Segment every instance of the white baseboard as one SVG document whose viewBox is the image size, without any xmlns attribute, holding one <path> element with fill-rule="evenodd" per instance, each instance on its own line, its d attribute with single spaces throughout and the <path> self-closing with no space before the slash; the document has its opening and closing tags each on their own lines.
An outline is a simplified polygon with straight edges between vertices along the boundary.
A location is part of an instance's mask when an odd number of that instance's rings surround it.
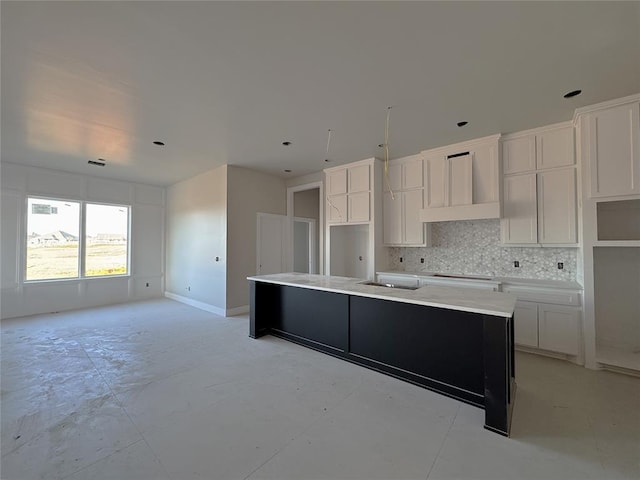
<svg viewBox="0 0 640 480">
<path fill-rule="evenodd" d="M 234 316 L 243 314 L 251 312 L 250 311 L 250 306 L 248 305 L 243 305 L 243 306 L 227 309 L 226 312 L 227 316 Z"/>
<path fill-rule="evenodd" d="M 174 300 L 194 307 L 217 315 L 225 317 L 227 313 L 225 309 L 218 307 L 202 302 L 185 297 L 169 292 L 164 291 L 164 297 Z"/>
</svg>

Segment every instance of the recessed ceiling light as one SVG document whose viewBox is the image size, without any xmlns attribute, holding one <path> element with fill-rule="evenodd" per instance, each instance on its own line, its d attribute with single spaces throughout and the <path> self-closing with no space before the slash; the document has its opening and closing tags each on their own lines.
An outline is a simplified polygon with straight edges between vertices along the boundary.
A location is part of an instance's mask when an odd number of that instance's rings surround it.
<svg viewBox="0 0 640 480">
<path fill-rule="evenodd" d="M 469 123 L 466 121 L 459 121 L 461 122 L 457 122 L 457 126 L 460 127 L 466 126 Z"/>
<path fill-rule="evenodd" d="M 153 141 L 153 144 L 156 145 L 161 146 L 165 146 L 165 143 L 161 141 Z"/>
<path fill-rule="evenodd" d="M 578 89 L 578 90 L 571 91 L 565 94 L 564 97 L 565 98 L 571 98 L 581 94 L 582 90 Z"/>
<path fill-rule="evenodd" d="M 88 163 L 88 164 L 96 166 L 105 166 L 104 160 L 100 159 L 99 159 L 100 161 L 89 160 Z"/>
<path fill-rule="evenodd" d="M 323 160 L 325 161 L 323 162 L 331 162 L 331 160 L 327 158 Z"/>
<path fill-rule="evenodd" d="M 283 144 L 281 145 L 288 146 L 292 144 L 293 143 L 289 141 L 285 141 L 281 143 Z"/>
<path fill-rule="evenodd" d="M 285 169 L 284 172 L 286 173 L 290 173 L 293 171 L 289 169 Z"/>
<path fill-rule="evenodd" d="M 379 149 L 380 148 L 383 148 L 385 146 L 384 143 L 380 143 L 382 144 L 378 144 Z"/>
</svg>

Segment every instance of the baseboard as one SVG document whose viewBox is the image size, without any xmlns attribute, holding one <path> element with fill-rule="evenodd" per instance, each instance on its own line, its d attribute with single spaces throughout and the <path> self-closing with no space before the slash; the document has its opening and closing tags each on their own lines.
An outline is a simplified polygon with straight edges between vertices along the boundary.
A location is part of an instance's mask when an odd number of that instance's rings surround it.
<svg viewBox="0 0 640 480">
<path fill-rule="evenodd" d="M 174 300 L 194 307 L 217 315 L 225 317 L 227 313 L 225 309 L 218 307 L 202 302 L 185 297 L 169 292 L 164 291 L 164 297 Z"/>
<path fill-rule="evenodd" d="M 226 310 L 226 316 L 231 317 L 229 316 L 234 316 L 243 314 L 251 312 L 250 311 L 250 306 L 248 305 L 244 305 L 242 306 L 229 309 Z"/>
</svg>

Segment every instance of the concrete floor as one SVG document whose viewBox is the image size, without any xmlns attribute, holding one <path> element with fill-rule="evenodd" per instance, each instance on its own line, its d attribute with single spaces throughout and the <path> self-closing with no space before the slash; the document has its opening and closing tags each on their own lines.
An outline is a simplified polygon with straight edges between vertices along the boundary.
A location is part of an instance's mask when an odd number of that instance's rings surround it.
<svg viewBox="0 0 640 480">
<path fill-rule="evenodd" d="M 2 323 L 1 380 L 2 480 L 37 479 L 112 480 L 269 479 L 595 479 L 640 478 L 640 379 L 593 370 L 534 355 L 517 354 L 518 389 L 510 440 L 484 430 L 481 410 L 403 382 L 276 338 L 248 339 L 248 317 L 223 318 L 165 299 L 150 301 L 9 320 Z"/>
</svg>

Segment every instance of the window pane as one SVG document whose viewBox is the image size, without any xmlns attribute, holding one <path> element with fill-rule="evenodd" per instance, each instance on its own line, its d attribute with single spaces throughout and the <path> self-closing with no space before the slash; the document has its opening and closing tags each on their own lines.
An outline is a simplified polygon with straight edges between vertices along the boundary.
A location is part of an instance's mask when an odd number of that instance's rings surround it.
<svg viewBox="0 0 640 480">
<path fill-rule="evenodd" d="M 27 227 L 27 255 L 26 280 L 36 280 L 70 278 L 78 277 L 80 206 L 78 202 L 28 198 Z"/>
<path fill-rule="evenodd" d="M 129 207 L 123 206 L 86 204 L 86 243 L 85 276 L 123 275 L 128 273 L 128 245 Z"/>
</svg>

